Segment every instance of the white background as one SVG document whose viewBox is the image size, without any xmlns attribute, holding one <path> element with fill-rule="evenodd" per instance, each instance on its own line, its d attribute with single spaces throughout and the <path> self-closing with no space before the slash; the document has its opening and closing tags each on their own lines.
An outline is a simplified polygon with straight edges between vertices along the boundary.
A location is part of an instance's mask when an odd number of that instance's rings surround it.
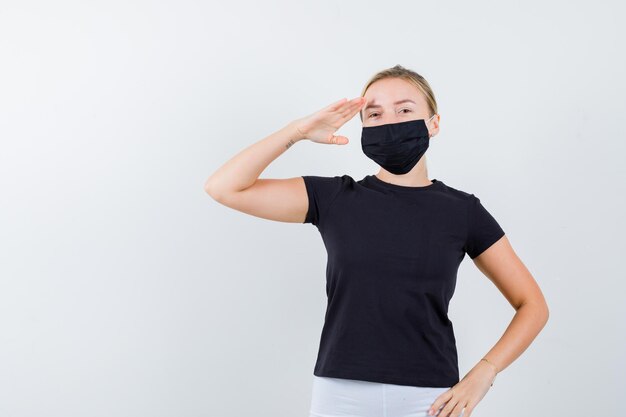
<svg viewBox="0 0 626 417">
<path fill-rule="evenodd" d="M 427 152 L 429 177 L 477 195 L 504 228 L 515 249 L 539 283 L 550 306 L 550 321 L 528 350 L 501 374 L 472 416 L 481 417 L 619 415 L 625 371 L 624 276 L 626 109 L 624 5 L 620 1 L 428 2 L 402 1 L 212 2 L 180 1 L 1 1 L 0 10 L 0 417 L 308 416 L 312 375 L 325 309 L 325 249 L 314 225 L 273 222 L 244 214 L 216 203 L 202 189 L 207 177 L 234 154 L 287 124 L 339 99 L 356 97 L 372 74 L 399 63 L 418 72 L 430 82 L 439 104 L 440 132 Z M 506 328 L 515 311 L 466 256 L 450 308 L 458 343 L 461 377 L 489 350 Z M 268 167 L 262 178 L 348 174 L 357 180 L 379 168 L 360 151 L 360 121 L 357 116 L 338 131 L 352 140 L 344 147 L 299 142 Z"/>
</svg>

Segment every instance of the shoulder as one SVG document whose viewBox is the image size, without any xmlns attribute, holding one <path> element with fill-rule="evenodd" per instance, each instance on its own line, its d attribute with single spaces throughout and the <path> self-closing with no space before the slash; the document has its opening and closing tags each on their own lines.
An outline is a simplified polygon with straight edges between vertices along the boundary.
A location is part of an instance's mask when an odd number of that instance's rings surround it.
<svg viewBox="0 0 626 417">
<path fill-rule="evenodd" d="M 449 186 L 450 185 L 445 184 L 445 188 L 448 195 L 455 199 L 463 201 L 465 205 L 470 211 L 475 210 L 479 210 L 484 209 L 482 198 L 481 198 L 474 193 L 466 190 L 463 190 Z"/>
<path fill-rule="evenodd" d="M 349 174 L 339 174 L 332 176 L 306 175 L 302 176 L 309 196 L 316 195 L 321 199 L 329 200 L 333 200 L 338 196 L 354 189 L 356 184 L 355 180 Z"/>
<path fill-rule="evenodd" d="M 331 190 L 339 190 L 346 187 L 352 186 L 355 184 L 355 180 L 351 176 L 347 174 L 340 174 L 332 176 L 306 175 L 302 175 L 303 180 L 307 186 L 313 188 L 318 187 L 325 188 Z"/>
<path fill-rule="evenodd" d="M 330 176 L 308 175 L 301 175 L 304 181 L 309 203 L 308 211 L 306 216 L 305 223 L 312 223 L 318 226 L 325 221 L 326 213 L 338 196 L 348 189 L 354 187 L 354 179 L 346 174 L 341 175 Z"/>
<path fill-rule="evenodd" d="M 453 199 L 463 203 L 470 204 L 474 202 L 479 199 L 472 193 L 452 186 L 445 183 L 443 189 L 446 195 Z"/>
</svg>

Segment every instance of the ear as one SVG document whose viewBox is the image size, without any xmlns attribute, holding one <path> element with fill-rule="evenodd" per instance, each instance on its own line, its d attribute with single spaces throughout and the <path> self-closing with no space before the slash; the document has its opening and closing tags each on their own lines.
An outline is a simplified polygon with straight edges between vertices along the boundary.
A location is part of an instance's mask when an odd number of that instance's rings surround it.
<svg viewBox="0 0 626 417">
<path fill-rule="evenodd" d="M 429 137 L 431 138 L 437 135 L 439 131 L 439 127 L 437 122 L 433 128 L 429 130 Z M 436 118 L 432 120 L 434 121 L 433 122 L 437 119 Z"/>
</svg>

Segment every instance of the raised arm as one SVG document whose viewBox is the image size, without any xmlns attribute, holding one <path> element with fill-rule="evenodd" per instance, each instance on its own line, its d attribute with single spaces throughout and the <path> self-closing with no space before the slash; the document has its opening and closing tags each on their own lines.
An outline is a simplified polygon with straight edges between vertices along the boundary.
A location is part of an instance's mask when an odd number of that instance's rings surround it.
<svg viewBox="0 0 626 417">
<path fill-rule="evenodd" d="M 269 164 L 301 140 L 307 139 L 317 143 L 343 145 L 348 143 L 348 137 L 333 134 L 357 113 L 365 102 L 364 98 L 358 97 L 352 100 L 342 99 L 304 118 L 295 120 L 263 139 L 247 147 L 234 156 L 213 173 L 205 182 L 204 189 L 214 200 L 228 207 L 254 216 L 277 221 L 299 223 L 303 223 L 308 209 L 308 199 L 304 182 L 301 176 L 283 179 L 267 179 L 258 177 Z"/>
</svg>

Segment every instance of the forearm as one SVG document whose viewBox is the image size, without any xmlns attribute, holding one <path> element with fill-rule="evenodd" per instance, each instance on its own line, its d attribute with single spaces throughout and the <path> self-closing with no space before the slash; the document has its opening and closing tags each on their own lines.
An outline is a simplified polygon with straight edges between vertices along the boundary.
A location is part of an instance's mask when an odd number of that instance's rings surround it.
<svg viewBox="0 0 626 417">
<path fill-rule="evenodd" d="M 483 356 L 488 362 L 481 360 L 477 363 L 476 367 L 487 367 L 493 370 L 494 374 L 500 372 L 506 368 L 526 350 L 545 325 L 548 319 L 548 311 L 545 303 L 539 302 L 529 302 L 518 308 L 508 327 L 495 345 Z"/>
<path fill-rule="evenodd" d="M 247 147 L 238 153 L 225 163 L 210 176 L 205 183 L 205 190 L 212 194 L 221 194 L 240 191 L 252 185 L 269 164 L 281 155 L 294 144 L 304 138 L 292 122 L 263 139 Z"/>
</svg>

